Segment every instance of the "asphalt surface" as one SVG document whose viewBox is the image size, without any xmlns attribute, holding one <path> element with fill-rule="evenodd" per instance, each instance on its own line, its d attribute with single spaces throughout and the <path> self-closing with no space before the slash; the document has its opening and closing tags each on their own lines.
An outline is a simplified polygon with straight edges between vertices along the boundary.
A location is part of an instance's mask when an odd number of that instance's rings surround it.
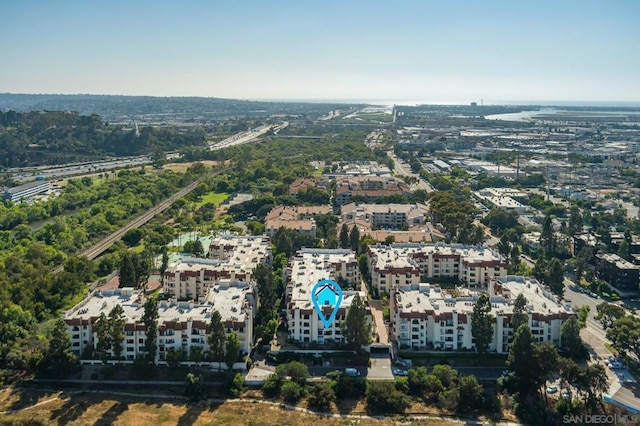
<svg viewBox="0 0 640 426">
<path fill-rule="evenodd" d="M 596 306 L 604 301 L 602 300 L 573 290 L 574 283 L 565 278 L 565 291 L 564 298 L 571 301 L 573 307 L 578 308 L 585 305 L 590 306 L 590 312 L 586 324 L 586 329 L 583 331 L 585 339 L 592 349 L 592 362 L 604 364 L 605 359 L 611 356 L 611 352 L 603 345 L 609 341 L 606 338 L 606 333 L 599 322 L 594 319 L 597 313 Z M 621 384 L 617 375 L 606 367 L 610 385 L 609 392 L 611 399 L 635 410 L 640 410 L 640 395 L 634 393 L 632 388 Z"/>
</svg>

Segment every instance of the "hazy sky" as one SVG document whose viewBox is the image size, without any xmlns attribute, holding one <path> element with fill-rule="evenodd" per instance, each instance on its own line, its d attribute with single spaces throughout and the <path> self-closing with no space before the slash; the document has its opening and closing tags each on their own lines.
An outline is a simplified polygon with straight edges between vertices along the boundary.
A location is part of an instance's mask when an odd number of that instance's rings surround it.
<svg viewBox="0 0 640 426">
<path fill-rule="evenodd" d="M 25 93 L 76 93 L 178 96 L 203 96 L 248 99 L 342 99 L 453 102 L 466 103 L 483 98 L 486 104 L 504 101 L 590 100 L 597 101 L 640 101 L 640 1 L 590 0 L 421 1 L 279 0 L 128 1 L 0 0 L 0 92 Z"/>
</svg>

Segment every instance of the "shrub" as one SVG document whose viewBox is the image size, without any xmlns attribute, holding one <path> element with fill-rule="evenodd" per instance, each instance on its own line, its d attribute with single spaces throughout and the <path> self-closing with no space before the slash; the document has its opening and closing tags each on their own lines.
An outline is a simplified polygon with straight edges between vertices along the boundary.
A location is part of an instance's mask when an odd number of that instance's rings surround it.
<svg viewBox="0 0 640 426">
<path fill-rule="evenodd" d="M 331 405 L 336 399 L 336 395 L 332 386 L 328 383 L 317 383 L 313 388 L 308 398 L 309 406 L 315 409 L 324 411 L 328 411 L 331 409 Z"/>
<path fill-rule="evenodd" d="M 282 379 L 276 374 L 270 374 L 264 382 L 261 388 L 262 393 L 266 397 L 276 397 L 280 395 L 281 391 L 282 383 Z"/>
<path fill-rule="evenodd" d="M 295 382 L 285 382 L 281 388 L 281 392 L 285 401 L 295 403 L 300 400 L 303 395 L 303 388 Z"/>
<path fill-rule="evenodd" d="M 368 381 L 367 386 L 366 395 L 367 409 L 371 411 L 385 413 L 389 412 L 402 413 L 410 406 L 410 400 L 408 396 L 397 390 L 394 383 L 390 382 L 376 382 Z"/>
<path fill-rule="evenodd" d="M 458 408 L 466 410 L 471 409 L 480 408 L 484 401 L 484 387 L 478 382 L 476 377 L 472 375 L 460 377 L 458 386 L 459 398 Z"/>
<path fill-rule="evenodd" d="M 196 376 L 192 373 L 188 373 L 185 378 L 185 395 L 192 401 L 198 401 L 204 399 L 205 393 L 204 387 L 203 385 L 202 376 Z"/>
<path fill-rule="evenodd" d="M 244 378 L 241 373 L 236 373 L 233 377 L 231 382 L 231 386 L 229 388 L 229 394 L 235 397 L 239 396 L 244 390 Z"/>
</svg>

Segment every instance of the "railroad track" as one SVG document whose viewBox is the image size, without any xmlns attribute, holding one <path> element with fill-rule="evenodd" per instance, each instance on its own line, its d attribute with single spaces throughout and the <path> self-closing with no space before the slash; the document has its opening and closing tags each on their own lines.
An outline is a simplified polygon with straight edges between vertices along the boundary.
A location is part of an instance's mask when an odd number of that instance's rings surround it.
<svg viewBox="0 0 640 426">
<path fill-rule="evenodd" d="M 79 253 L 78 256 L 87 258 L 93 260 L 109 248 L 127 232 L 132 229 L 137 228 L 147 223 L 154 217 L 168 208 L 178 199 L 186 195 L 195 189 L 199 183 L 209 177 L 218 175 L 225 172 L 230 169 L 226 168 L 204 176 L 203 176 L 177 192 L 150 209 L 133 219 L 127 224 L 92 246 Z M 52 271 L 57 274 L 63 270 L 64 266 L 58 266 Z"/>
</svg>

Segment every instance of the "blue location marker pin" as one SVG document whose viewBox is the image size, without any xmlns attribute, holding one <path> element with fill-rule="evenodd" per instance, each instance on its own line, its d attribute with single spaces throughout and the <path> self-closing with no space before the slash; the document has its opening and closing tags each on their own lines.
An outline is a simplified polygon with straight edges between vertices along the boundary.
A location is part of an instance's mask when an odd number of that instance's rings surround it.
<svg viewBox="0 0 640 426">
<path fill-rule="evenodd" d="M 332 280 L 320 280 L 314 287 L 311 294 L 311 298 L 317 312 L 325 328 L 329 328 L 335 319 L 343 298 L 342 290 L 338 283 Z M 325 317 L 322 307 L 329 306 L 334 307 L 331 314 L 328 319 Z"/>
</svg>

